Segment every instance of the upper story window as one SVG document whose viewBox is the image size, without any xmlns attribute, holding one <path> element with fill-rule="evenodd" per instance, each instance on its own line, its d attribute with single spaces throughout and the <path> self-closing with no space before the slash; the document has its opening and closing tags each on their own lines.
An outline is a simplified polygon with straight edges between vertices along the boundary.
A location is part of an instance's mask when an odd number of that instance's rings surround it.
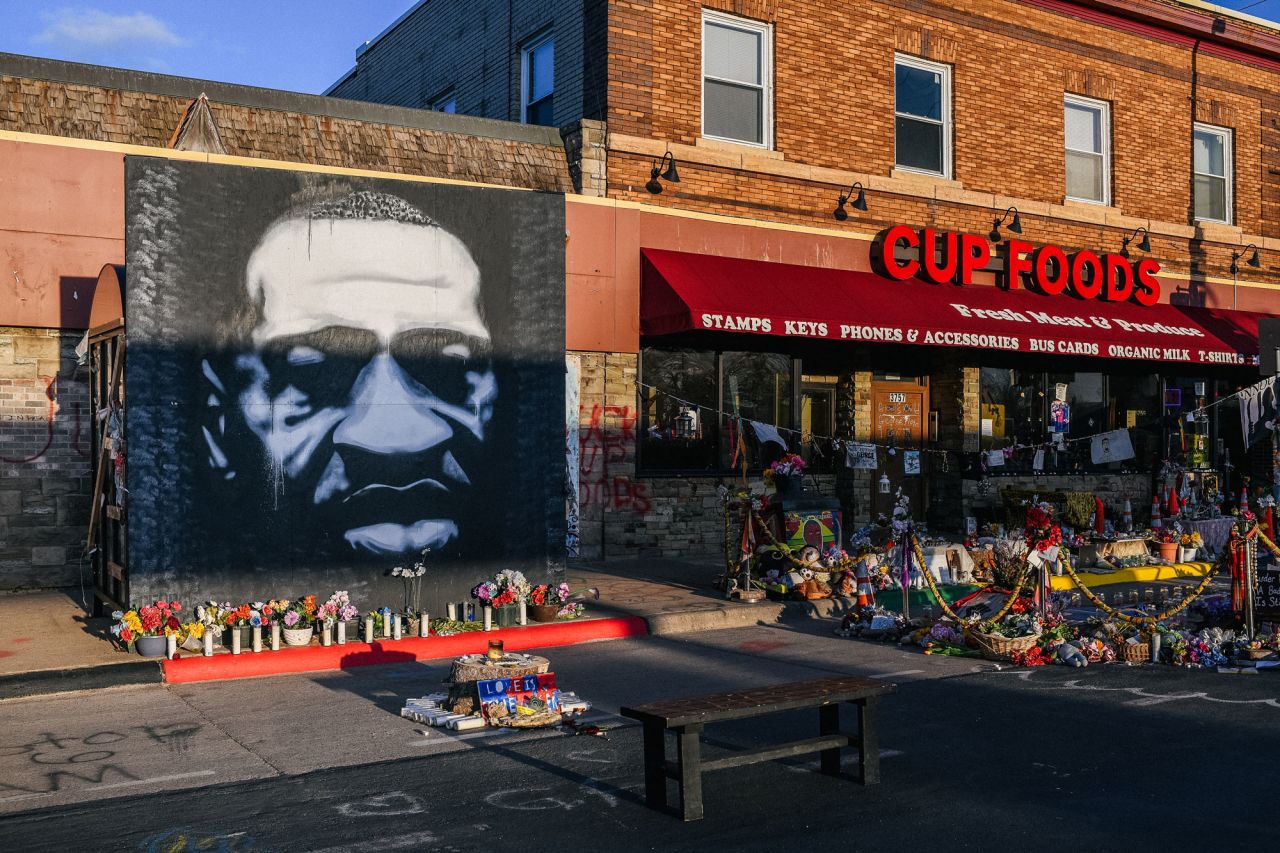
<svg viewBox="0 0 1280 853">
<path fill-rule="evenodd" d="M 771 138 L 772 80 L 772 50 L 771 31 L 769 25 L 703 10 L 703 61 L 702 136 L 769 148 Z"/>
<path fill-rule="evenodd" d="M 900 168 L 949 178 L 951 174 L 951 70 L 949 66 L 899 54 L 895 59 L 895 165 Z"/>
<path fill-rule="evenodd" d="M 1196 219 L 1230 224 L 1232 213 L 1232 190 L 1233 178 L 1232 133 L 1229 129 L 1196 123 L 1194 127 L 1194 149 L 1193 160 L 1194 182 L 1194 207 Z"/>
<path fill-rule="evenodd" d="M 1073 95 L 1065 95 L 1064 115 L 1066 172 L 1066 197 L 1073 200 L 1102 204 L 1110 204 L 1110 144 L 1109 103 Z"/>
<path fill-rule="evenodd" d="M 451 90 L 438 96 L 430 101 L 428 107 L 429 110 L 453 114 L 457 113 L 457 99 L 455 94 Z"/>
<path fill-rule="evenodd" d="M 522 51 L 521 64 L 521 121 L 528 124 L 553 125 L 554 95 L 554 40 L 552 36 L 545 35 L 528 44 Z"/>
</svg>

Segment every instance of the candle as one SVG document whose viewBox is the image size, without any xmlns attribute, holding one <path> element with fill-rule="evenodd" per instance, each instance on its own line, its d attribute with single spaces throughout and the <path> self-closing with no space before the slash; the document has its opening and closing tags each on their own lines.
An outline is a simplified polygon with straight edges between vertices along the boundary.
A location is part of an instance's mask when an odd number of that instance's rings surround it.
<svg viewBox="0 0 1280 853">
<path fill-rule="evenodd" d="M 391 623 L 391 613 L 389 609 L 384 607 L 381 612 L 383 620 L 383 630 L 382 635 L 384 639 L 390 638 L 392 626 Z"/>
<path fill-rule="evenodd" d="M 482 608 L 483 612 L 483 627 L 484 631 L 492 631 L 492 607 L 486 605 Z"/>
<path fill-rule="evenodd" d="M 374 618 L 372 614 L 368 614 L 365 618 L 364 625 L 364 642 L 373 643 L 374 638 L 373 634 L 374 630 Z"/>
<path fill-rule="evenodd" d="M 320 625 L 321 635 L 321 645 L 327 647 L 332 645 L 332 626 L 326 621 Z"/>
<path fill-rule="evenodd" d="M 272 651 L 279 651 L 281 643 L 281 626 L 279 622 L 271 622 L 271 632 L 270 647 Z"/>
<path fill-rule="evenodd" d="M 203 656 L 213 656 L 213 634 L 211 628 L 207 626 L 203 635 Z"/>
<path fill-rule="evenodd" d="M 428 613 L 424 612 L 420 614 L 419 623 L 419 636 L 424 638 L 429 636 L 429 622 L 430 618 Z"/>
<path fill-rule="evenodd" d="M 175 659 L 177 656 L 177 635 L 172 633 L 166 635 L 167 657 L 169 659 Z"/>
<path fill-rule="evenodd" d="M 519 625 L 523 626 L 527 625 L 527 602 L 522 598 L 518 603 L 518 621 Z"/>
<path fill-rule="evenodd" d="M 450 621 L 456 621 L 457 617 L 456 604 L 452 603 L 447 603 L 446 608 L 446 618 Z"/>
<path fill-rule="evenodd" d="M 346 645 L 346 625 L 345 621 L 339 621 L 336 623 L 337 645 Z"/>
<path fill-rule="evenodd" d="M 241 631 L 239 626 L 234 626 L 230 628 L 231 634 L 231 651 L 233 655 L 237 655 L 241 654 Z"/>
<path fill-rule="evenodd" d="M 401 616 L 398 614 L 391 616 L 393 629 L 393 639 L 398 641 L 402 639 L 402 627 Z"/>
<path fill-rule="evenodd" d="M 489 660 L 501 660 L 504 656 L 504 641 L 497 639 L 489 641 L 488 646 L 487 656 Z"/>
<path fill-rule="evenodd" d="M 251 627 L 252 652 L 258 653 L 262 651 L 262 631 L 260 625 L 255 625 Z"/>
</svg>

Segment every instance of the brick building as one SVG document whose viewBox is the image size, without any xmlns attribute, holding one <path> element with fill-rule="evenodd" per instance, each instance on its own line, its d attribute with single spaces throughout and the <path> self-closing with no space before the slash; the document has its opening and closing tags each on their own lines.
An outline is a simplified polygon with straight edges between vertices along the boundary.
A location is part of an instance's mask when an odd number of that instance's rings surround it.
<svg viewBox="0 0 1280 853">
<path fill-rule="evenodd" d="M 568 348 L 581 365 L 580 514 L 583 555 L 712 553 L 720 547 L 720 511 L 713 491 L 740 476 L 739 417 L 780 428 L 823 474 L 821 488 L 838 496 L 848 519 L 869 519 L 901 486 L 936 527 L 958 528 L 964 515 L 1002 520 L 1001 495 L 1077 491 L 1102 497 L 1114 517 L 1127 497 L 1143 516 L 1153 487 L 1191 481 L 1201 494 L 1271 481 L 1270 448 L 1242 442 L 1231 393 L 1255 380 L 1255 316 L 1273 312 L 1280 249 L 1280 31 L 1269 23 L 1194 0 L 872 0 L 855 4 L 769 0 L 595 2 L 522 20 L 519 32 L 557 31 L 555 81 L 564 72 L 582 86 L 582 110 L 556 109 L 579 196 L 568 201 Z M 1089 326 L 1089 304 L 1029 293 L 982 292 L 1005 273 L 999 253 L 977 276 L 974 288 L 893 284 L 871 269 L 876 233 L 897 224 L 984 236 L 1001 220 L 1003 239 L 1016 215 L 1024 246 L 1118 254 L 1159 263 L 1160 301 L 1136 325 L 1168 330 L 1184 319 L 1223 351 L 1209 357 L 1162 331 L 1043 354 L 1049 341 L 994 320 L 978 325 L 977 346 L 916 346 L 880 313 L 901 302 L 918 308 L 923 323 L 949 312 L 947 292 L 1000 309 L 1071 314 Z M 349 98 L 493 85 L 493 68 L 506 69 L 506 92 L 526 89 L 521 42 L 490 26 L 458 27 L 461 14 L 484 15 L 487 7 L 436 0 L 419 4 L 358 56 L 356 67 L 333 90 Z M 735 297 L 773 284 L 771 327 L 729 325 Z M 1135 457 L 1093 462 L 1091 435 L 1128 429 Z M 782 449 L 749 424 L 744 431 L 749 477 Z M 813 436 L 880 445 L 870 470 L 844 465 L 844 448 Z M 510 98 L 459 98 L 458 110 L 518 119 Z M 421 59 L 445 50 L 499 59 L 441 70 Z M 783 324 L 826 316 L 817 307 L 831 301 L 858 316 L 831 322 L 831 329 Z M 657 178 L 668 152 L 678 166 L 679 183 Z M 651 315 L 652 299 L 673 297 L 667 317 Z M 840 341 L 835 322 L 871 330 Z"/>
<path fill-rule="evenodd" d="M 0 307 L 0 589 L 69 586 L 84 580 L 88 562 L 82 560 L 92 490 L 90 433 L 98 422 L 89 405 L 89 367 L 78 364 L 75 351 L 88 325 L 99 269 L 125 261 L 125 157 L 131 155 L 342 174 L 478 183 L 563 192 L 571 187 L 559 134 L 552 129 L 203 81 L 0 54 Z"/>
</svg>

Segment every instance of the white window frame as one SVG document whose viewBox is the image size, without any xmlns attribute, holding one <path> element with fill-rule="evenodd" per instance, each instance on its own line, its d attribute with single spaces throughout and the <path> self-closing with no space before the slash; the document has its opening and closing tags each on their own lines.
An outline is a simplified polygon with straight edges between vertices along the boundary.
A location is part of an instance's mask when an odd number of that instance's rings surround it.
<svg viewBox="0 0 1280 853">
<path fill-rule="evenodd" d="M 1194 166 L 1194 155 L 1192 166 L 1193 175 L 1225 180 L 1225 219 L 1218 219 L 1196 216 L 1197 221 L 1232 224 L 1234 216 L 1233 194 L 1234 176 L 1234 162 L 1233 129 L 1199 122 L 1194 122 L 1193 133 L 1200 132 L 1223 137 L 1223 147 L 1224 175 L 1220 176 L 1196 172 Z M 1193 210 L 1196 204 L 1193 198 Z"/>
<path fill-rule="evenodd" d="M 701 57 L 701 73 L 700 131 L 703 138 L 769 150 L 773 149 L 773 47 L 772 28 L 770 24 L 703 9 L 700 27 Z M 701 108 L 706 102 L 706 83 L 708 76 L 706 68 L 705 28 L 708 22 L 761 35 L 762 139 L 760 143 L 709 134 L 705 128 L 705 109 Z M 740 86 L 748 85 L 738 81 L 724 80 L 724 82 Z"/>
<path fill-rule="evenodd" d="M 529 68 L 530 54 L 538 48 L 549 42 L 554 43 L 554 31 L 549 30 L 525 42 L 521 49 L 520 58 L 520 123 L 527 123 L 527 112 L 529 105 L 529 97 L 530 77 Z M 553 59 L 553 78 L 552 97 L 555 93 L 555 85 L 554 80 L 555 64 Z"/>
<path fill-rule="evenodd" d="M 907 54 L 894 53 L 894 71 L 893 112 L 895 128 L 894 141 L 894 169 L 907 172 L 951 179 L 953 170 L 952 135 L 952 67 L 946 64 L 938 63 Z M 939 74 L 941 78 L 941 121 L 936 123 L 942 126 L 942 171 L 938 172 L 899 164 L 897 158 L 896 120 L 899 116 L 896 103 L 896 68 L 899 64 Z M 935 123 L 934 120 L 903 112 L 901 116 L 916 121 Z"/>
<path fill-rule="evenodd" d="M 1071 93 L 1064 93 L 1063 107 L 1064 177 L 1064 197 L 1071 201 L 1102 206 L 1110 206 L 1112 197 L 1111 164 L 1112 147 L 1111 126 L 1111 106 L 1109 102 L 1095 99 Z M 1090 156 L 1102 156 L 1102 200 L 1076 197 L 1066 193 L 1066 176 L 1065 172 L 1066 154 L 1069 151 Z M 1101 119 L 1102 152 L 1095 152 L 1068 148 L 1066 143 L 1065 111 L 1068 104 L 1099 110 Z"/>
</svg>

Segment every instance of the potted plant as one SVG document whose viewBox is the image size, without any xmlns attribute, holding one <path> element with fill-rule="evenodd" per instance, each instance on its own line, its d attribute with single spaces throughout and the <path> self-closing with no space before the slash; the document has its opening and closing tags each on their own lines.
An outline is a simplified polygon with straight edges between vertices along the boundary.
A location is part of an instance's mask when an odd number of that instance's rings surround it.
<svg viewBox="0 0 1280 853">
<path fill-rule="evenodd" d="M 1163 527 L 1155 529 L 1152 533 L 1152 539 L 1156 544 L 1161 560 L 1166 563 L 1172 564 L 1177 562 L 1179 548 L 1181 537 L 1179 531 L 1172 527 Z"/>
<path fill-rule="evenodd" d="M 510 627 L 518 623 L 518 605 L 521 600 L 527 601 L 531 586 L 523 574 L 515 570 L 503 570 L 491 580 L 480 583 L 472 591 L 472 596 L 483 604 L 494 608 L 495 620 L 498 627 Z"/>
<path fill-rule="evenodd" d="M 177 615 L 181 610 L 180 602 L 159 600 L 154 605 L 134 606 L 126 611 L 117 611 L 112 614 L 117 621 L 110 631 L 130 650 L 136 648 L 143 657 L 162 658 L 166 656 L 167 636 L 171 634 L 177 635 L 182 627 Z"/>
<path fill-rule="evenodd" d="M 565 619 L 576 618 L 584 613 L 584 607 L 573 599 L 590 595 L 598 599 L 599 595 L 598 589 L 588 588 L 572 591 L 567 583 L 563 582 L 557 585 L 542 584 L 533 588 L 529 597 L 529 617 L 536 622 L 550 622 L 560 618 Z"/>
<path fill-rule="evenodd" d="M 281 622 L 283 627 L 283 638 L 286 645 L 297 647 L 309 645 L 313 636 L 313 626 L 317 618 L 318 608 L 315 595 L 308 595 L 298 599 L 282 602 L 284 606 Z"/>
<path fill-rule="evenodd" d="M 1198 532 L 1192 532 L 1183 535 L 1180 542 L 1179 557 L 1180 562 L 1192 562 L 1197 558 L 1200 549 L 1203 545 L 1203 540 L 1201 536 Z"/>
</svg>

